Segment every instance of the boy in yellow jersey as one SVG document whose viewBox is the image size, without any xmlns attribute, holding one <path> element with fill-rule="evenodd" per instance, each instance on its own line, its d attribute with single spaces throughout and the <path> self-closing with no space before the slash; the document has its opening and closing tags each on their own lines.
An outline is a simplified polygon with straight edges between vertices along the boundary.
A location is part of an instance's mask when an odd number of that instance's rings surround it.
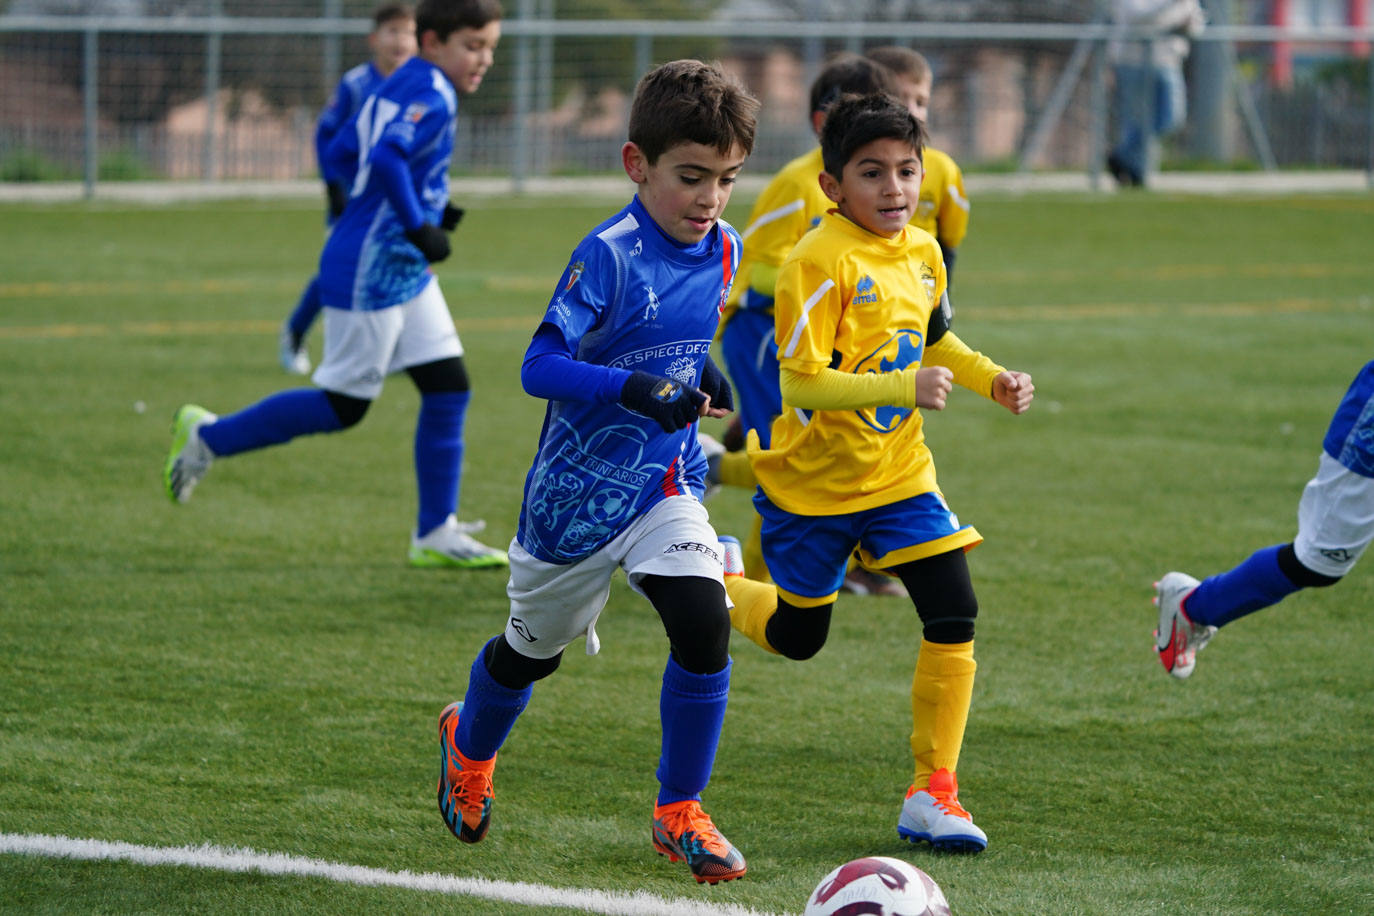
<svg viewBox="0 0 1374 916">
<path fill-rule="evenodd" d="M 745 430 L 756 430 L 763 445 L 768 445 L 770 425 L 781 409 L 773 315 L 773 298 L 778 269 L 795 244 L 812 228 L 831 205 L 816 180 L 823 168 L 820 146 L 788 163 L 774 176 L 756 200 L 748 224 L 742 234 L 743 252 L 733 291 L 724 311 L 719 339 L 737 400 L 740 422 Z M 856 54 L 843 54 L 825 64 L 810 88 L 810 123 L 818 136 L 829 108 L 842 94 L 895 93 L 897 85 L 885 68 Z M 712 460 L 714 476 L 722 483 L 754 489 L 755 483 L 744 452 L 719 455 L 720 446 L 703 435 L 702 442 Z M 745 569 L 750 578 L 767 581 L 756 532 L 745 544 Z"/>
<path fill-rule="evenodd" d="M 946 274 L 936 239 L 909 224 L 921 188 L 923 131 L 919 121 L 891 96 L 845 97 L 830 110 L 821 137 L 825 169 L 819 180 L 834 208 L 797 244 L 779 271 L 774 302 L 784 411 L 772 427 L 771 448 L 762 448 L 752 433 L 748 450 L 761 488 L 754 501 L 762 518 L 762 549 L 776 587 L 727 574 L 733 627 L 767 650 L 797 660 L 810 658 L 823 647 L 848 556 L 857 549 L 864 565 L 893 573 L 907 586 L 924 627 L 912 687 L 914 779 L 901 810 L 897 831 L 908 841 L 927 841 L 940 850 L 976 852 L 986 847 L 986 836 L 957 801 L 956 769 L 974 682 L 973 635 L 977 606 L 964 554 L 983 540 L 975 529 L 960 522 L 944 501 L 924 438 L 920 408 L 942 410 L 954 381 L 1020 414 L 1029 408 L 1034 390 L 1030 375 L 1004 369 L 943 328 Z"/>
<path fill-rule="evenodd" d="M 923 157 L 924 173 L 919 200 L 912 224 L 930 233 L 939 242 L 945 263 L 947 279 L 952 276 L 958 248 L 966 235 L 969 219 L 969 204 L 959 167 L 948 153 L 926 146 Z M 887 68 L 897 81 L 897 96 L 923 125 L 928 123 L 929 104 L 933 88 L 933 73 L 925 57 L 912 49 L 899 46 L 885 46 L 865 51 L 865 56 Z"/>
</svg>

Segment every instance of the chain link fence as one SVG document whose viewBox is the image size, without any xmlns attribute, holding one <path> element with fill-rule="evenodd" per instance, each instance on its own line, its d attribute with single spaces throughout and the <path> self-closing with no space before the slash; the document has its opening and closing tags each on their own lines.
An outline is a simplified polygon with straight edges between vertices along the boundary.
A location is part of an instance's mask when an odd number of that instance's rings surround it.
<svg viewBox="0 0 1374 916">
<path fill-rule="evenodd" d="M 611 173 L 617 169 L 630 96 L 638 76 L 658 62 L 679 57 L 718 59 L 741 76 L 764 103 L 752 171 L 768 173 L 813 144 L 806 111 L 808 85 L 828 54 L 892 43 L 917 48 L 931 61 L 936 78 L 929 125 L 934 143 L 968 170 L 1099 170 L 1110 128 L 1110 69 L 1104 55 L 1113 33 L 1105 3 L 903 0 L 833 3 L 805 0 L 655 0 L 633 4 L 611 0 L 507 0 L 502 42 L 482 90 L 462 101 L 454 174 L 509 177 L 517 188 L 528 177 Z M 365 40 L 374 3 L 351 0 L 0 0 L 0 181 L 159 179 L 300 179 L 315 175 L 312 136 L 315 118 L 343 70 L 369 57 Z M 1196 43 L 1188 65 L 1192 118 L 1164 150 L 1166 166 L 1352 168 L 1374 172 L 1374 77 L 1369 66 L 1370 27 L 1318 21 L 1287 29 L 1267 25 L 1270 4 L 1256 0 L 1209 0 L 1212 25 Z M 1271 79 L 1280 52 L 1295 71 L 1285 82 Z"/>
</svg>

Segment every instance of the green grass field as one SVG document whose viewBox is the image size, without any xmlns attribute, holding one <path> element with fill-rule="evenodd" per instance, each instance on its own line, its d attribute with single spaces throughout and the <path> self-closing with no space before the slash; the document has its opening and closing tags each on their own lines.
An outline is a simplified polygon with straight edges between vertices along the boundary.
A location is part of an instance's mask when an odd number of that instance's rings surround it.
<svg viewBox="0 0 1374 916">
<path fill-rule="evenodd" d="M 931 873 L 960 914 L 1371 913 L 1374 905 L 1374 571 L 1368 561 L 1334 588 L 1299 594 L 1222 632 L 1187 683 L 1167 678 L 1151 651 L 1151 582 L 1171 567 L 1206 575 L 1293 535 L 1296 503 L 1336 400 L 1374 349 L 1374 197 L 1204 198 L 1118 195 L 979 198 L 955 279 L 956 331 L 975 348 L 1035 376 L 1037 403 L 1019 419 L 963 390 L 926 427 L 950 504 L 987 539 L 969 558 L 980 601 L 978 685 L 960 767 L 961 798 L 991 839 L 979 857 L 936 856 L 898 841 L 894 822 L 910 774 L 908 693 L 919 622 L 908 604 L 844 596 L 826 649 L 810 663 L 789 663 L 736 639 L 732 700 L 706 808 L 751 863 L 746 879 L 708 889 L 651 852 L 648 828 L 658 750 L 657 693 L 667 643 L 653 611 L 618 580 L 600 626 L 603 654 L 589 659 L 578 642 L 536 694 L 501 755 L 491 836 L 477 847 L 457 844 L 435 812 L 436 714 L 463 690 L 472 653 L 505 622 L 504 574 L 409 570 L 403 559 L 415 507 L 409 450 L 417 399 L 407 379 L 394 378 L 359 428 L 219 462 L 186 506 L 171 506 L 159 487 L 171 413 L 186 400 L 227 412 L 294 383 L 276 367 L 276 330 L 310 271 L 321 239 L 318 207 L 302 202 L 154 207 L 0 206 L 0 834 L 69 836 L 160 847 L 211 844 L 382 869 L 621 892 L 798 914 L 813 884 L 836 864 L 867 853 L 902 856 Z M 487 518 L 491 543 L 511 537 L 543 407 L 518 388 L 519 359 L 573 243 L 620 202 L 476 202 L 438 274 L 466 343 L 473 382 L 462 515 Z M 298 877 L 0 854 L 0 908 L 40 912 L 565 913 L 570 910 Z M 727 491 L 708 504 L 721 532 L 747 531 L 748 499 Z M 727 215 L 742 225 L 749 202 L 737 200 Z"/>
</svg>

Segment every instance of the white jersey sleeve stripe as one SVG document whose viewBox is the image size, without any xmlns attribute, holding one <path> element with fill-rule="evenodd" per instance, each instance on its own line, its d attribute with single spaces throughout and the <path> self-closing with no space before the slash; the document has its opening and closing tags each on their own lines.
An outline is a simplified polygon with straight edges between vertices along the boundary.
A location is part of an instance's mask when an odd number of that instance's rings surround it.
<svg viewBox="0 0 1374 916">
<path fill-rule="evenodd" d="M 801 314 L 793 329 L 788 342 L 782 354 L 783 357 L 790 357 L 794 355 L 801 336 L 808 323 L 810 311 L 824 296 L 828 291 L 835 287 L 834 280 L 827 279 L 803 304 Z"/>
<path fill-rule="evenodd" d="M 741 240 L 746 240 L 758 229 L 774 221 L 801 210 L 805 201 L 799 198 L 783 206 L 762 214 L 759 218 L 749 225 L 741 236 Z"/>
</svg>

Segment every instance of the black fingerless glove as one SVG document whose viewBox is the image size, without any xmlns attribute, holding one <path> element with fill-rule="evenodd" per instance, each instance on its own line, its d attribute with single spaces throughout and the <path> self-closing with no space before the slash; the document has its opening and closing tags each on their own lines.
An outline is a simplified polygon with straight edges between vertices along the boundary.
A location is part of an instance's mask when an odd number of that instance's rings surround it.
<svg viewBox="0 0 1374 916">
<path fill-rule="evenodd" d="M 464 209 L 446 203 L 444 211 L 440 221 L 440 227 L 446 231 L 452 232 L 460 223 L 465 213 Z"/>
<path fill-rule="evenodd" d="M 439 227 L 432 224 L 425 223 L 417 228 L 405 231 L 406 238 L 420 250 L 428 262 L 433 263 L 446 259 L 451 254 L 451 247 L 447 236 Z"/>
<path fill-rule="evenodd" d="M 730 411 L 734 410 L 732 389 L 730 383 L 708 354 L 702 372 L 700 390 L 711 398 L 711 407 Z"/>
<path fill-rule="evenodd" d="M 685 428 L 697 419 L 700 406 L 705 402 L 705 396 L 698 390 L 689 388 L 674 380 L 636 369 L 625 383 L 619 397 L 619 403 L 632 411 L 655 420 L 665 432 L 671 433 Z"/>
</svg>

